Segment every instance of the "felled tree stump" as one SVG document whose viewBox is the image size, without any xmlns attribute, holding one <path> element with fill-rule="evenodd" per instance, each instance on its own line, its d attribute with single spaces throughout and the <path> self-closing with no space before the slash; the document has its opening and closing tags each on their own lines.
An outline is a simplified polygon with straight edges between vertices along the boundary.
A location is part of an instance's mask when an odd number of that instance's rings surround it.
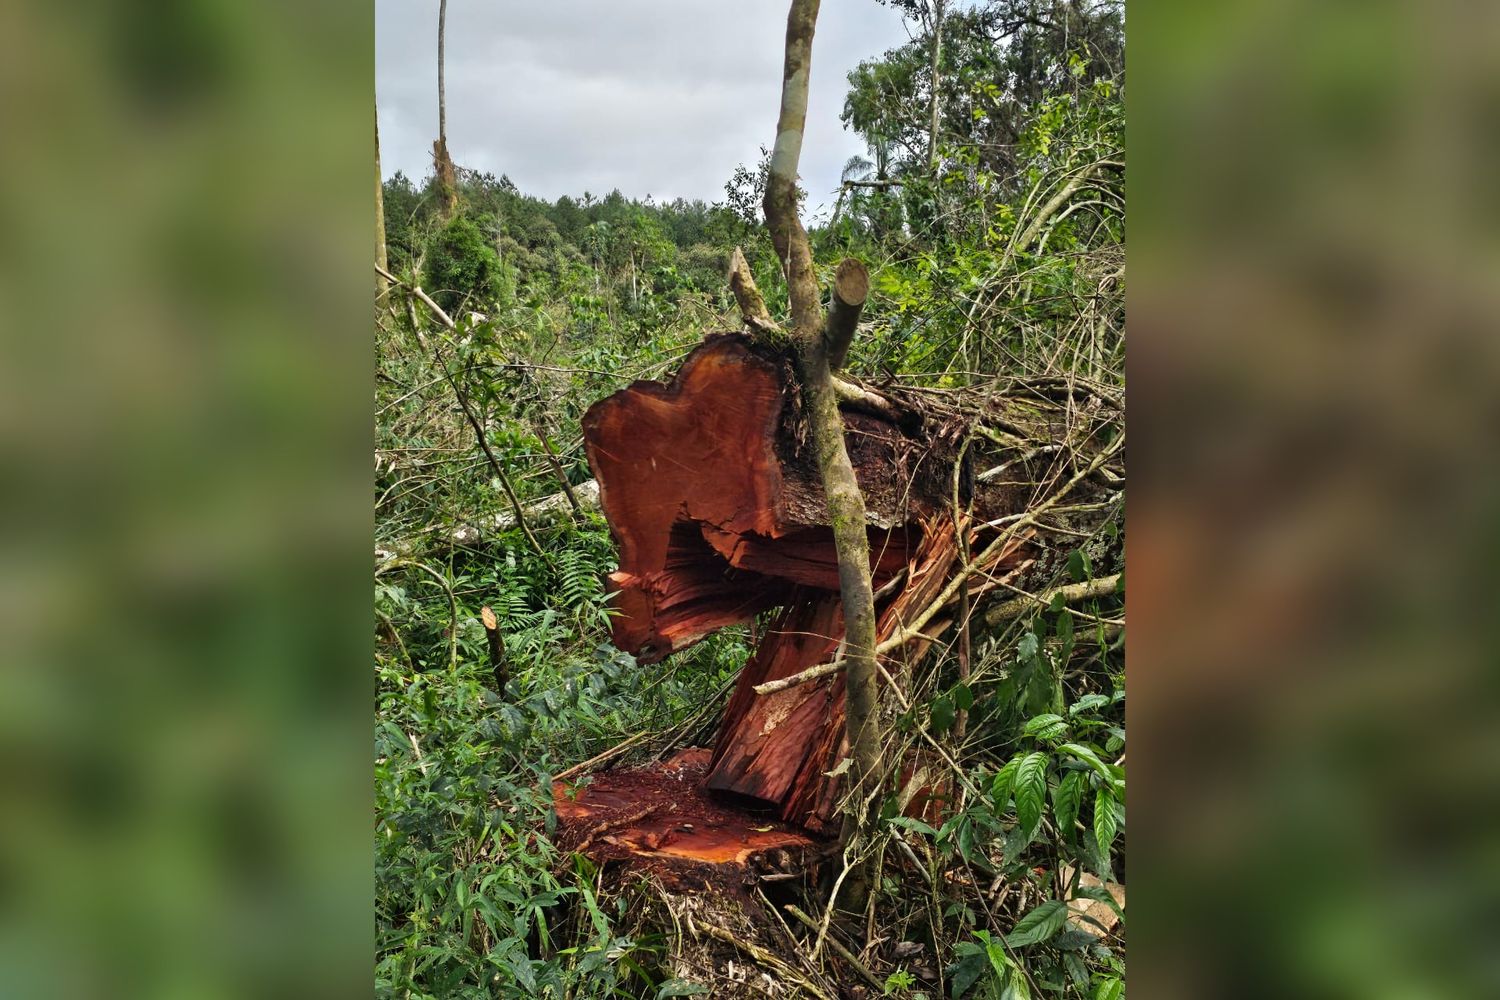
<svg viewBox="0 0 1500 1000">
<path fill-rule="evenodd" d="M 619 566 L 608 578 L 619 614 L 613 621 L 613 642 L 643 663 L 653 663 L 723 627 L 779 607 L 725 712 L 705 779 L 706 789 L 730 795 L 817 835 L 835 828 L 840 781 L 831 774 L 843 753 L 844 681 L 840 674 L 764 696 L 754 686 L 788 677 L 835 657 L 843 631 L 837 559 L 826 503 L 788 352 L 736 333 L 707 336 L 669 382 L 641 381 L 596 403 L 583 418 L 586 454 L 600 488 L 600 503 L 619 548 Z M 841 408 L 849 454 L 866 503 L 873 583 L 883 594 L 877 608 L 880 640 L 889 639 L 947 583 L 958 555 L 953 517 L 955 499 L 980 518 L 1013 512 L 1025 501 L 1013 475 L 975 485 L 972 466 L 978 446 L 959 459 L 968 416 L 932 404 L 862 391 Z M 1020 539 L 993 568 L 1008 568 L 1022 561 L 1024 542 Z M 928 642 L 919 639 L 904 655 L 919 655 Z"/>
<path fill-rule="evenodd" d="M 784 928 L 752 894 L 798 886 L 837 846 L 845 741 L 845 676 L 828 665 L 839 659 L 844 629 L 833 531 L 790 354 L 769 340 L 721 333 L 707 337 L 668 382 L 640 381 L 594 404 L 583 419 L 586 454 L 599 487 L 600 505 L 619 549 L 619 565 L 607 580 L 617 608 L 611 639 L 643 665 L 656 662 L 720 629 L 773 611 L 721 718 L 713 748 L 688 749 L 660 764 L 593 774 L 585 783 L 555 785 L 559 847 L 589 855 L 604 866 L 616 891 L 642 891 L 717 943 L 677 956 L 720 996 L 776 995 L 817 970 L 793 968 L 772 955 Z M 1033 386 L 1013 395 L 966 396 L 844 384 L 839 390 L 848 452 L 866 503 L 879 663 L 903 702 L 923 653 L 956 626 L 960 578 L 964 602 L 1016 580 L 1026 568 L 1055 558 L 1034 526 L 1018 524 L 1045 483 L 1056 484 L 1069 469 L 1046 467 L 1077 423 L 1074 399 L 1052 400 Z M 947 790 L 940 766 L 914 758 L 885 763 L 907 813 L 938 823 Z M 775 984 L 735 977 L 749 956 Z"/>
<path fill-rule="evenodd" d="M 789 352 L 761 339 L 731 333 L 708 336 L 668 382 L 640 381 L 592 405 L 583 418 L 586 455 L 599 486 L 599 501 L 619 550 L 619 566 L 607 579 L 617 607 L 611 639 L 643 664 L 656 662 L 720 629 L 777 608 L 724 713 L 715 742 L 693 789 L 816 837 L 827 837 L 837 828 L 844 742 L 844 678 L 838 671 L 760 694 L 755 687 L 795 677 L 838 658 L 843 629 L 833 532 Z M 997 527 L 1020 517 L 1037 498 L 1041 454 L 1060 452 L 1073 402 L 1050 400 L 1036 389 L 947 403 L 933 393 L 845 386 L 840 407 L 849 454 L 865 499 L 882 669 L 909 680 L 913 665 L 955 619 L 951 610 L 934 619 L 932 609 L 953 602 L 961 561 L 960 530 L 971 554 L 985 550 L 983 572 L 965 578 L 966 600 L 1010 582 L 1039 555 L 1036 530 Z M 590 792 L 648 807 L 661 787 L 687 794 L 681 768 Z M 681 846 L 694 842 L 651 821 L 635 829 L 613 829 L 613 844 L 641 856 L 660 850 L 657 834 Z M 562 823 L 618 823 L 628 812 L 587 818 L 559 799 Z M 611 853 L 587 833 L 573 837 L 594 852 Z M 930 620 L 916 635 L 904 631 L 925 613 Z"/>
<path fill-rule="evenodd" d="M 655 662 L 722 627 L 743 622 L 762 611 L 786 604 L 798 584 L 833 591 L 838 589 L 837 560 L 817 468 L 792 394 L 791 359 L 735 333 L 709 336 L 668 383 L 641 381 L 593 405 L 583 419 L 586 454 L 600 487 L 600 502 L 620 550 L 619 568 L 609 577 L 620 614 L 614 621 L 614 643 L 644 663 Z M 919 539 L 912 530 L 917 514 L 942 495 L 942 469 L 917 462 L 924 450 L 891 422 L 868 414 L 846 413 L 850 451 L 870 513 L 869 532 L 877 587 L 901 569 Z"/>
</svg>

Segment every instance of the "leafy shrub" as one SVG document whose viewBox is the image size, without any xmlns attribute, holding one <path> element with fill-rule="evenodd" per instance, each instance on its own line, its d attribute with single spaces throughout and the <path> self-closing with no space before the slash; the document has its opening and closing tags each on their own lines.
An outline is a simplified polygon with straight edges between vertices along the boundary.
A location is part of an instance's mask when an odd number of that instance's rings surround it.
<svg viewBox="0 0 1500 1000">
<path fill-rule="evenodd" d="M 462 304 L 484 305 L 499 297 L 503 289 L 501 263 L 495 250 L 476 222 L 465 215 L 457 215 L 434 234 L 427 245 L 422 282 L 436 302 L 451 314 Z"/>
</svg>

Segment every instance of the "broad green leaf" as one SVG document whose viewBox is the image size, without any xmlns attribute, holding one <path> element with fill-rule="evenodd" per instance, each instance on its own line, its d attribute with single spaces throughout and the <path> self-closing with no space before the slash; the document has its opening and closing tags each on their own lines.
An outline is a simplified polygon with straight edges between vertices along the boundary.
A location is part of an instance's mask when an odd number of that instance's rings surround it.
<svg viewBox="0 0 1500 1000">
<path fill-rule="evenodd" d="M 1067 743 L 1057 747 L 1060 751 L 1068 753 L 1087 764 L 1102 776 L 1106 782 L 1112 781 L 1115 777 L 1112 771 L 1098 756 L 1093 750 L 1076 743 Z"/>
<path fill-rule="evenodd" d="M 954 1000 L 958 1000 L 967 994 L 977 981 L 989 971 L 989 964 L 983 949 L 973 945 L 968 945 L 975 950 L 961 958 L 949 968 L 950 988 L 950 997 Z M 965 947 L 960 944 L 959 949 Z"/>
<path fill-rule="evenodd" d="M 656 995 L 659 1000 L 667 998 L 702 995 L 710 992 L 707 987 L 684 979 L 672 978 L 662 983 Z"/>
<path fill-rule="evenodd" d="M 997 975 L 1003 978 L 1013 967 L 1013 966 L 1004 949 L 1002 942 L 993 938 L 988 931 L 979 930 L 974 932 L 976 938 L 980 938 L 983 943 L 992 968 Z"/>
<path fill-rule="evenodd" d="M 1081 582 L 1088 578 L 1090 571 L 1089 560 L 1081 549 L 1075 549 L 1070 553 L 1067 564 L 1069 573 L 1075 581 Z"/>
<path fill-rule="evenodd" d="M 1063 954 L 1065 967 L 1073 983 L 1081 992 L 1087 990 L 1089 983 L 1089 976 L 1087 968 L 1081 958 L 1074 952 L 1069 951 Z"/>
<path fill-rule="evenodd" d="M 1059 830 L 1064 837 L 1071 840 L 1078 815 L 1084 790 L 1084 773 L 1075 770 L 1067 772 L 1059 782 L 1053 797 L 1054 807 L 1054 816 Z"/>
<path fill-rule="evenodd" d="M 1021 947 L 1045 941 L 1057 933 L 1066 922 L 1067 912 L 1066 904 L 1060 900 L 1050 900 L 1039 905 L 1019 920 L 1012 932 L 1005 937 L 1005 943 L 1012 947 Z"/>
<path fill-rule="evenodd" d="M 1000 768 L 993 780 L 991 786 L 991 791 L 994 807 L 997 812 L 1003 811 L 1009 800 L 1013 790 L 1016 771 L 1022 758 L 1018 756 L 1013 758 Z"/>
<path fill-rule="evenodd" d="M 1074 642 L 1074 622 L 1072 612 L 1063 611 L 1058 617 L 1056 633 L 1063 646 L 1063 651 L 1058 655 L 1061 661 L 1066 662 Z"/>
<path fill-rule="evenodd" d="M 1123 920 L 1125 916 L 1124 910 L 1118 901 L 1105 886 L 1080 886 L 1073 895 L 1100 901 L 1107 905 Z"/>
<path fill-rule="evenodd" d="M 966 684 L 958 684 L 953 691 L 953 697 L 955 704 L 958 709 L 966 711 L 973 706 L 973 695 L 971 690 Z"/>
<path fill-rule="evenodd" d="M 1099 788 L 1096 797 L 1094 823 L 1095 838 L 1102 856 L 1106 857 L 1116 833 L 1117 821 L 1115 811 L 1115 800 L 1110 786 L 1106 785 Z"/>
<path fill-rule="evenodd" d="M 1023 757 L 1018 765 L 1014 781 L 1014 793 L 1019 824 L 1026 833 L 1029 840 L 1039 826 L 1046 793 L 1047 755 L 1040 752 L 1032 752 Z"/>
<path fill-rule="evenodd" d="M 1044 656 L 1038 656 L 1033 659 L 1026 685 L 1022 706 L 1028 717 L 1049 712 L 1057 713 L 1061 708 L 1061 687 L 1056 674 Z"/>
<path fill-rule="evenodd" d="M 931 713 L 931 728 L 934 735 L 939 735 L 948 731 L 954 723 L 956 716 L 952 700 L 946 695 L 934 701 Z"/>
<path fill-rule="evenodd" d="M 1092 693 L 1081 697 L 1069 707 L 1069 715 L 1076 715 L 1082 712 L 1092 711 L 1110 704 L 1110 698 L 1102 694 Z"/>
<path fill-rule="evenodd" d="M 1096 986 L 1092 996 L 1092 1000 L 1124 1000 L 1125 992 L 1123 980 L 1112 978 L 1103 981 Z"/>
<path fill-rule="evenodd" d="M 1025 978 L 1014 970 L 1007 975 L 1006 980 L 1000 994 L 999 1000 L 1032 1000 L 1030 989 Z"/>
<path fill-rule="evenodd" d="M 957 834 L 956 845 L 959 855 L 967 862 L 973 859 L 975 844 L 975 833 L 974 826 L 966 813 L 956 829 Z"/>
<path fill-rule="evenodd" d="M 1032 717 L 1023 728 L 1023 735 L 1045 740 L 1055 738 L 1066 731 L 1066 724 L 1060 715 L 1053 713 L 1048 713 Z"/>
<path fill-rule="evenodd" d="M 938 831 L 929 825 L 912 817 L 902 816 L 895 816 L 887 820 L 889 825 L 911 830 L 934 838 L 938 837 Z"/>
<path fill-rule="evenodd" d="M 1020 638 L 1018 646 L 1018 652 L 1020 657 L 1024 660 L 1028 660 L 1036 656 L 1038 649 L 1038 640 L 1035 634 L 1031 632 L 1028 632 Z"/>
</svg>

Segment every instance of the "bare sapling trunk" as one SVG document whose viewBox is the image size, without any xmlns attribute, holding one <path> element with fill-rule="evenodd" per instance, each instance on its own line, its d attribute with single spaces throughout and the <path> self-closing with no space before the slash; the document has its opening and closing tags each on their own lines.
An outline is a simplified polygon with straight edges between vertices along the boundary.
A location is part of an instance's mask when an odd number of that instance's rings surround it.
<svg viewBox="0 0 1500 1000">
<path fill-rule="evenodd" d="M 833 365 L 808 237 L 797 213 L 796 180 L 806 117 L 812 44 L 820 0 L 792 0 L 788 18 L 782 98 L 764 202 L 769 231 L 787 277 L 798 370 L 836 547 L 845 631 L 847 683 L 846 731 L 851 763 L 848 771 L 850 795 L 841 838 L 846 846 L 867 828 L 881 787 L 881 748 L 875 654 L 876 623 L 864 500 L 848 455 L 832 375 Z M 844 880 L 847 908 L 862 912 L 868 897 L 868 865 L 860 862 Z M 854 325 L 845 314 L 836 353 L 841 363 Z"/>
<path fill-rule="evenodd" d="M 937 138 L 939 127 L 939 95 L 942 34 L 946 0 L 932 0 L 931 6 L 932 30 L 932 43 L 930 59 L 930 122 L 928 142 L 928 157 L 930 170 L 936 175 L 938 162 L 937 145 Z"/>
<path fill-rule="evenodd" d="M 376 260 L 377 267 L 376 288 L 377 296 L 383 296 L 388 290 L 388 283 L 382 272 L 388 271 L 388 263 L 383 202 L 383 189 L 380 162 L 380 149 L 378 129 L 378 108 L 375 123 L 375 200 Z"/>
</svg>

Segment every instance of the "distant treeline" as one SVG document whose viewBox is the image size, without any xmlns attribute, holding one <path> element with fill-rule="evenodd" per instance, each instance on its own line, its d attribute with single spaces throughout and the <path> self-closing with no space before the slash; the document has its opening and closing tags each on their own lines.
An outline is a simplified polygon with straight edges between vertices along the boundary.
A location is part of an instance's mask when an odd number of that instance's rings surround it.
<svg viewBox="0 0 1500 1000">
<path fill-rule="evenodd" d="M 420 187 L 400 171 L 384 184 L 387 249 L 393 270 L 415 268 L 437 278 L 445 277 L 424 255 L 466 255 L 474 242 L 493 251 L 499 280 L 565 279 L 571 271 L 587 268 L 612 282 L 623 281 L 638 300 L 644 287 L 659 293 L 671 289 L 716 290 L 723 283 L 724 247 L 758 237 L 758 220 L 726 204 L 680 199 L 664 203 L 628 198 L 616 189 L 601 198 L 590 193 L 549 201 L 520 192 L 509 177 L 458 169 L 459 214 L 445 225 L 441 220 L 436 178 L 430 175 Z M 462 282 L 454 287 L 475 287 Z"/>
</svg>

